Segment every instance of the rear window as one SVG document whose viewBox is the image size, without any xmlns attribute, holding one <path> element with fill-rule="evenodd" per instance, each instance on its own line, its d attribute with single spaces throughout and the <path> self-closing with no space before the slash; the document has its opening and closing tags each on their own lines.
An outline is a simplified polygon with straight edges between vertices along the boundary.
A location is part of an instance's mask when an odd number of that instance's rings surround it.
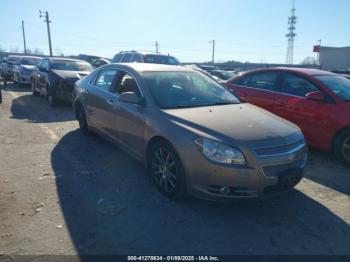
<svg viewBox="0 0 350 262">
<path fill-rule="evenodd" d="M 161 64 L 174 65 L 178 65 L 180 64 L 178 60 L 175 58 L 170 56 L 160 55 L 145 55 L 144 58 L 144 62 L 147 63 Z"/>
</svg>

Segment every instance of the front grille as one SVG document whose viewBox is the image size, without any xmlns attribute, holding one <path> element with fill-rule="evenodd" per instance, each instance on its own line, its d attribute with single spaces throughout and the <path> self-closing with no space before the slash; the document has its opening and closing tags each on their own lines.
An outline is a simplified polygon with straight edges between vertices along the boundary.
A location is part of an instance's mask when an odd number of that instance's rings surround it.
<svg viewBox="0 0 350 262">
<path fill-rule="evenodd" d="M 304 144 L 304 143 L 303 139 L 299 139 L 301 140 L 298 140 L 289 144 L 272 147 L 260 148 L 255 149 L 254 152 L 255 152 L 257 156 L 262 156 L 278 154 L 285 153 L 294 149 Z"/>
<path fill-rule="evenodd" d="M 300 158 L 294 162 L 276 165 L 263 166 L 263 172 L 265 176 L 270 177 L 278 177 L 284 174 L 286 171 L 295 169 L 302 168 L 305 166 L 306 160 L 306 155 L 303 156 L 305 157 Z"/>
</svg>

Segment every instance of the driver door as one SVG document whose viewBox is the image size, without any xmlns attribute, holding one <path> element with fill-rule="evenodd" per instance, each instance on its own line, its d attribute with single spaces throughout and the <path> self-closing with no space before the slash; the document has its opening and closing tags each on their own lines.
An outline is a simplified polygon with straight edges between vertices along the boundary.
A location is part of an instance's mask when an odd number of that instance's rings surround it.
<svg viewBox="0 0 350 262">
<path fill-rule="evenodd" d="M 136 104 L 125 102 L 119 100 L 119 107 L 115 108 L 117 112 L 114 114 L 114 118 L 113 122 L 118 131 L 121 144 L 129 151 L 137 157 L 141 158 L 143 154 L 144 143 L 144 134 L 147 120 L 146 115 L 147 109 L 144 105 Z M 118 95 L 125 92 L 133 92 L 138 95 L 141 99 L 143 98 L 141 90 L 136 78 L 131 74 L 120 69 L 115 87 L 115 88 L 112 92 Z"/>
</svg>

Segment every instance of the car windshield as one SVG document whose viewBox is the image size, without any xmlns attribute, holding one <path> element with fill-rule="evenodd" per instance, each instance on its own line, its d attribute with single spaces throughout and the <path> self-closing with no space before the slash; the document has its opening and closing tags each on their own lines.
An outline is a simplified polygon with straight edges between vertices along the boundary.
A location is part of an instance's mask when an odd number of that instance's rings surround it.
<svg viewBox="0 0 350 262">
<path fill-rule="evenodd" d="M 350 80 L 344 77 L 337 75 L 324 75 L 320 76 L 315 77 L 319 80 L 326 86 L 334 93 L 343 100 L 347 102 L 350 102 Z"/>
<path fill-rule="evenodd" d="M 9 57 L 7 61 L 8 64 L 16 64 L 17 63 L 19 59 L 15 57 Z"/>
<path fill-rule="evenodd" d="M 21 64 L 24 65 L 36 65 L 42 60 L 39 58 L 22 58 L 21 60 Z"/>
<path fill-rule="evenodd" d="M 160 108 L 165 109 L 200 107 L 211 106 L 240 103 L 240 101 L 223 87 L 208 77 L 207 77 L 200 73 L 194 72 L 180 72 L 145 72 L 144 77 L 154 99 Z"/>
<path fill-rule="evenodd" d="M 160 55 L 145 55 L 144 58 L 144 62 L 147 63 L 163 64 L 174 65 L 178 65 L 180 64 L 178 60 L 175 58 L 170 56 Z"/>
<path fill-rule="evenodd" d="M 55 70 L 75 71 L 92 71 L 93 69 L 91 65 L 89 63 L 80 61 L 59 60 L 54 60 L 50 63 L 52 64 L 52 69 Z"/>
</svg>

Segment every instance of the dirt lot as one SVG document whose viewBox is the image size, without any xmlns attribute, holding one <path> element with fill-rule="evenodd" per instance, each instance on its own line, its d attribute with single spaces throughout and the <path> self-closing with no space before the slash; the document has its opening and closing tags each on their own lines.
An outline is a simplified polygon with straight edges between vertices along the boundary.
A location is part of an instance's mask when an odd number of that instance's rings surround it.
<svg viewBox="0 0 350 262">
<path fill-rule="evenodd" d="M 311 149 L 305 177 L 295 190 L 278 196 L 254 200 L 236 201 L 232 203 L 214 203 L 191 198 L 178 202 L 168 201 L 157 192 L 143 167 L 127 155 L 97 136 L 85 137 L 78 130 L 70 105 L 62 105 L 52 110 L 43 98 L 31 96 L 29 88 L 10 85 L 3 93 L 4 102 L 0 106 L 0 254 L 214 254 L 350 254 L 350 170 L 338 163 L 331 155 Z"/>
</svg>

